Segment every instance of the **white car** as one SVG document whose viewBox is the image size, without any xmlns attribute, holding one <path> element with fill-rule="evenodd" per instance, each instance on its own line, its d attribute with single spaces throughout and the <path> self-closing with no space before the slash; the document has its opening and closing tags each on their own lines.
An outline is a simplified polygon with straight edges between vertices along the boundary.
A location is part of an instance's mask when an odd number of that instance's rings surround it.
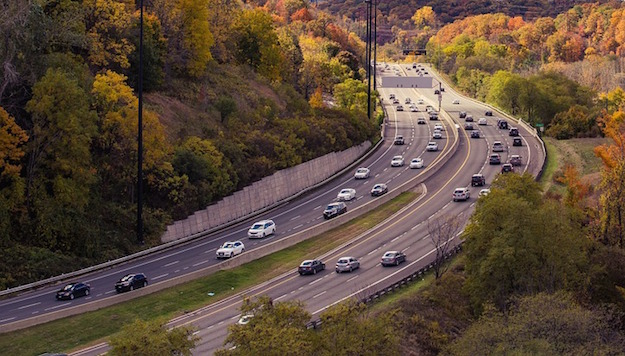
<svg viewBox="0 0 625 356">
<path fill-rule="evenodd" d="M 392 159 L 391 164 L 392 167 L 399 167 L 404 165 L 404 160 L 402 156 L 400 155 L 396 156 L 395 155 Z"/>
<path fill-rule="evenodd" d="M 460 100 L 456 99 L 454 100 L 453 100 L 452 104 L 460 104 Z"/>
<path fill-rule="evenodd" d="M 420 99 L 417 100 L 417 104 L 421 105 L 424 104 L 424 100 L 420 98 Z"/>
<path fill-rule="evenodd" d="M 423 159 L 421 158 L 415 158 L 411 160 L 409 167 L 412 169 L 418 169 L 423 168 Z"/>
<path fill-rule="evenodd" d="M 456 188 L 452 196 L 454 202 L 459 201 L 465 201 L 469 199 L 470 197 L 470 192 L 468 188 L 464 187 L 462 188 Z"/>
<path fill-rule="evenodd" d="M 368 168 L 362 167 L 360 168 L 358 168 L 354 176 L 355 179 L 365 179 L 369 178 L 370 174 L 370 170 Z"/>
<path fill-rule="evenodd" d="M 485 189 L 481 189 L 479 193 L 479 196 L 485 196 L 489 194 L 490 194 L 491 190 L 487 188 L 483 188 Z"/>
<path fill-rule="evenodd" d="M 426 147 L 426 151 L 438 151 L 438 144 L 435 142 L 429 142 Z"/>
<path fill-rule="evenodd" d="M 344 189 L 343 189 L 338 193 L 337 198 L 340 201 L 348 201 L 353 199 L 356 197 L 356 193 L 355 189 L 351 188 L 346 188 Z"/>
<path fill-rule="evenodd" d="M 276 226 L 273 220 L 263 220 L 253 224 L 251 228 L 248 231 L 248 238 L 252 239 L 253 238 L 264 238 L 264 237 L 275 233 L 276 229 Z"/>
<path fill-rule="evenodd" d="M 245 249 L 244 244 L 240 241 L 226 241 L 216 252 L 217 258 L 230 258 L 242 253 Z"/>
<path fill-rule="evenodd" d="M 419 109 L 415 106 L 411 106 L 410 108 L 411 112 L 419 112 Z"/>
<path fill-rule="evenodd" d="M 440 130 L 435 130 L 433 133 L 433 139 L 440 139 L 442 138 L 442 134 Z"/>
<path fill-rule="evenodd" d="M 502 152 L 504 151 L 504 147 L 501 141 L 494 141 L 493 144 L 492 151 L 495 152 Z"/>
<path fill-rule="evenodd" d="M 246 314 L 241 316 L 237 323 L 239 325 L 245 325 L 249 323 L 250 321 L 254 316 L 254 314 Z"/>
<path fill-rule="evenodd" d="M 478 121 L 478 125 L 487 125 L 487 119 L 483 117 L 481 118 L 479 118 Z"/>
<path fill-rule="evenodd" d="M 444 126 L 441 124 L 435 124 L 434 127 L 435 132 L 436 130 L 440 131 L 444 131 Z"/>
</svg>

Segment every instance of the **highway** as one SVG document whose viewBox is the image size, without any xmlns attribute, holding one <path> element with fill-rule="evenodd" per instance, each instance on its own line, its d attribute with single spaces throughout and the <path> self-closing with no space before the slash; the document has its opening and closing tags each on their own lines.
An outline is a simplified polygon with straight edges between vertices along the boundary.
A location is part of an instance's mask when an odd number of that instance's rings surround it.
<svg viewBox="0 0 625 356">
<path fill-rule="evenodd" d="M 276 220 L 280 233 L 274 239 L 307 226 L 322 223 L 320 211 L 324 204 L 332 200 L 340 188 L 356 188 L 358 200 L 348 203 L 349 209 L 371 200 L 368 191 L 374 182 L 388 183 L 390 189 L 421 174 L 422 170 L 390 167 L 391 156 L 403 153 L 407 164 L 412 157 L 423 157 L 427 168 L 456 140 L 460 140 L 453 156 L 440 167 L 436 174 L 426 179 L 416 189 L 421 193 L 416 200 L 382 223 L 350 242 L 322 256 L 302 256 L 302 259 L 321 258 L 326 264 L 327 270 L 310 276 L 299 276 L 294 265 L 292 271 L 231 297 L 170 321 L 170 326 L 194 325 L 201 340 L 193 353 L 199 355 L 210 354 L 222 347 L 229 325 L 235 324 L 240 316 L 238 309 L 243 298 L 267 294 L 275 301 L 302 300 L 315 319 L 330 306 L 351 297 L 362 298 L 371 291 L 385 287 L 417 270 L 434 259 L 434 246 L 428 237 L 427 219 L 443 216 L 457 216 L 464 224 L 472 212 L 480 190 L 485 187 L 471 187 L 471 175 L 481 172 L 486 178 L 486 188 L 501 170 L 501 165 L 489 165 L 488 158 L 494 141 L 501 141 L 505 148 L 501 155 L 503 164 L 513 154 L 521 155 L 523 162 L 516 172 L 528 172 L 535 175 L 540 171 L 545 158 L 539 140 L 533 137 L 523 126 L 510 122 L 511 126 L 518 126 L 524 146 L 513 146 L 508 131 L 497 128 L 496 121 L 499 114 L 487 118 L 488 126 L 477 125 L 477 121 L 489 108 L 455 93 L 448 86 L 442 96 L 442 106 L 454 122 L 426 120 L 426 125 L 417 125 L 417 118 L 426 116 L 424 104 L 439 105 L 433 89 L 379 89 L 389 116 L 387 124 L 385 144 L 363 164 L 372 170 L 372 178 L 362 181 L 354 181 L 351 173 L 339 178 L 318 191 L 278 209 L 267 217 Z M 224 238 L 241 237 L 245 232 L 242 227 L 196 242 L 192 245 L 151 258 L 139 266 L 127 266 L 129 271 L 138 268 L 152 276 L 158 275 L 167 264 L 192 267 L 194 263 L 214 263 L 213 256 L 207 257 Z M 382 267 L 378 261 L 386 250 L 402 250 L 407 256 L 407 262 L 397 267 Z M 361 268 L 350 273 L 334 273 L 334 263 L 341 256 L 353 256 L 359 259 Z M 413 101 L 422 97 L 426 102 L 419 106 L 420 112 L 397 111 L 388 99 L 391 93 L 395 94 L 405 108 L 404 100 L 408 97 Z M 437 140 L 444 149 L 437 152 L 425 152 L 425 145 L 431 141 L 433 126 L 438 123 L 445 123 L 443 139 Z M 475 118 L 474 127 L 481 132 L 481 138 L 470 138 L 468 131 L 463 130 L 464 120 L 457 116 L 461 110 Z M 457 187 L 470 187 L 471 199 L 464 202 L 452 202 L 452 192 Z M 102 353 L 108 346 L 101 344 L 74 355 L 92 355 Z M 399 133 L 407 139 L 406 145 L 392 145 L 392 140 Z M 403 65 L 399 70 L 405 75 L 412 73 Z M 180 262 L 188 254 L 199 256 L 196 260 L 191 256 Z M 104 286 L 105 292 L 111 290 L 111 286 Z M 458 238 L 450 243 L 458 244 Z"/>
<path fill-rule="evenodd" d="M 215 252 L 222 243 L 229 240 L 242 240 L 246 248 L 246 253 L 264 244 L 283 238 L 309 227 L 324 223 L 322 212 L 327 204 L 335 200 L 340 188 L 356 188 L 357 198 L 347 203 L 349 214 L 352 209 L 376 199 L 369 194 L 371 187 L 376 183 L 386 183 L 390 190 L 412 179 L 416 179 L 436 163 L 436 160 L 451 149 L 451 141 L 447 136 L 453 133 L 452 138 L 457 139 L 457 133 L 451 129 L 451 123 L 440 122 L 446 125 L 445 138 L 438 140 L 440 148 L 438 152 L 425 152 L 425 147 L 431 135 L 432 125 L 416 125 L 415 118 L 426 114 L 422 113 L 397 112 L 390 108 L 386 132 L 387 138 L 382 146 L 361 165 L 371 169 L 371 179 L 355 180 L 352 173 L 337 178 L 315 191 L 285 204 L 264 216 L 258 217 L 219 232 L 156 254 L 147 256 L 115 267 L 84 276 L 79 280 L 91 284 L 91 294 L 86 297 L 62 301 L 55 300 L 55 294 L 63 285 L 55 285 L 28 292 L 0 301 L 0 330 L 8 330 L 12 323 L 43 320 L 42 316 L 52 314 L 62 316 L 88 303 L 103 299 L 116 300 L 126 296 L 117 294 L 114 289 L 115 282 L 127 273 L 140 272 L 147 274 L 150 286 L 221 263 L 216 258 Z M 273 219 L 277 226 L 277 233 L 260 240 L 248 240 L 246 232 L 253 222 L 262 219 Z M 417 170 L 408 168 L 409 160 L 415 157 L 424 157 L 426 169 Z M 390 167 L 391 157 L 401 153 L 406 158 L 406 165 L 402 167 Z M 406 145 L 393 145 L 393 138 L 398 134 L 402 134 L 406 139 Z M 417 93 L 405 92 L 404 96 L 410 95 L 414 97 Z"/>
</svg>

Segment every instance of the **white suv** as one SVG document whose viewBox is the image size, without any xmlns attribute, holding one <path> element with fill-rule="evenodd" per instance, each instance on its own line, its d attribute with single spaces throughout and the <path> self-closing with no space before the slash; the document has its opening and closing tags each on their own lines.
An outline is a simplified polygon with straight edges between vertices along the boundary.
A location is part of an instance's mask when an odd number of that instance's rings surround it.
<svg viewBox="0 0 625 356">
<path fill-rule="evenodd" d="M 465 201 L 469 199 L 470 197 L 470 191 L 468 188 L 464 187 L 465 188 L 456 188 L 454 191 L 453 196 L 453 200 L 454 202 L 459 201 Z"/>
<path fill-rule="evenodd" d="M 232 242 L 227 240 L 222 246 L 222 247 L 217 250 L 216 253 L 217 258 L 230 258 L 235 256 L 244 252 L 244 244 L 240 241 L 236 241 Z"/>
<path fill-rule="evenodd" d="M 273 220 L 263 220 L 253 224 L 251 228 L 249 229 L 247 234 L 249 239 L 256 238 L 264 238 L 264 237 L 275 233 L 276 229 L 276 226 Z"/>
</svg>

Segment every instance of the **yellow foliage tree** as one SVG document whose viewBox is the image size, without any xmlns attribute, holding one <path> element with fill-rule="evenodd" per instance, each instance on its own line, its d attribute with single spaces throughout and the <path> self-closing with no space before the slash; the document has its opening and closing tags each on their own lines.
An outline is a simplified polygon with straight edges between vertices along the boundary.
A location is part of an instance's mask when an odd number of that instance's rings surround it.
<svg viewBox="0 0 625 356">
<path fill-rule="evenodd" d="M 22 128 L 17 125 L 12 117 L 0 106 L 0 180 L 7 178 L 13 178 L 19 176 L 21 165 L 20 161 L 25 153 L 21 146 L 28 141 L 28 135 Z"/>
</svg>

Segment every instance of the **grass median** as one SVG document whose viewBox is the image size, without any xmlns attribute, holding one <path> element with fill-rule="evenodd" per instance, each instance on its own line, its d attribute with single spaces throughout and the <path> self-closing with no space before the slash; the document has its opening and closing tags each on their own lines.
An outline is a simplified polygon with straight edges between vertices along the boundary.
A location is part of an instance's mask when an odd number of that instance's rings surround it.
<svg viewBox="0 0 625 356">
<path fill-rule="evenodd" d="M 122 326 L 137 319 L 150 320 L 160 318 L 169 319 L 222 299 L 295 268 L 303 259 L 321 255 L 356 237 L 384 220 L 416 198 L 418 194 L 411 192 L 406 192 L 375 210 L 330 231 L 286 249 L 230 270 L 218 272 L 210 276 L 110 307 L 95 311 L 0 335 L 0 350 L 7 355 L 37 355 L 45 352 L 73 350 L 107 340 L 112 335 L 120 330 Z"/>
</svg>

